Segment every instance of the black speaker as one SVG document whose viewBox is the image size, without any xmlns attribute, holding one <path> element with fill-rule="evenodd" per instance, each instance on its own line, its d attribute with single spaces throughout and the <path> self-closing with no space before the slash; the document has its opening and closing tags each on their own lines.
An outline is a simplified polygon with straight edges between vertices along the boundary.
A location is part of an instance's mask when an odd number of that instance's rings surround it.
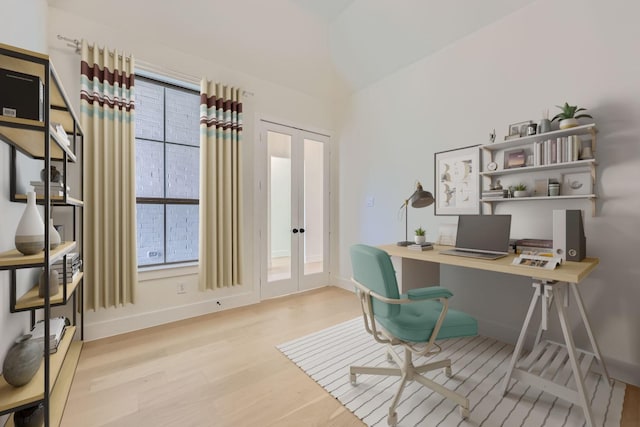
<svg viewBox="0 0 640 427">
<path fill-rule="evenodd" d="M 563 260 L 574 261 L 582 261 L 586 256 L 586 238 L 584 232 L 584 228 L 582 214 L 582 210 L 553 210 L 553 246 L 555 255 L 560 256 Z"/>
</svg>

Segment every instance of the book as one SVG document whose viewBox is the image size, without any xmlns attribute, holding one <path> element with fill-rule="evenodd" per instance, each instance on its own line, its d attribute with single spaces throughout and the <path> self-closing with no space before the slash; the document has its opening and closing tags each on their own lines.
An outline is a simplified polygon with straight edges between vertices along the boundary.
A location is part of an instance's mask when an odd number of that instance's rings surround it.
<svg viewBox="0 0 640 427">
<path fill-rule="evenodd" d="M 49 343 L 50 353 L 55 353 L 62 338 L 63 337 L 66 325 L 66 318 L 63 317 L 50 318 Z M 44 346 L 44 321 L 40 320 L 33 327 L 30 332 L 34 341 L 42 343 Z"/>
<path fill-rule="evenodd" d="M 433 248 L 433 244 L 429 242 L 427 242 L 423 244 L 414 244 L 407 246 L 408 249 L 417 251 L 421 251 L 432 250 Z"/>
<path fill-rule="evenodd" d="M 537 268 L 552 270 L 561 265 L 562 261 L 561 257 L 548 256 L 534 255 L 520 254 L 519 256 L 515 257 L 512 263 L 514 265 Z"/>
</svg>

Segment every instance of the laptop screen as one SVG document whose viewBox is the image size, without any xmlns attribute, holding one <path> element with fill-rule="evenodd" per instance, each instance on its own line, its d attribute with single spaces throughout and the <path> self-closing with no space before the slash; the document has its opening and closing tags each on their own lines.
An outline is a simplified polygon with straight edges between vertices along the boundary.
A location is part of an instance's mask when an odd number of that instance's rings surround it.
<svg viewBox="0 0 640 427">
<path fill-rule="evenodd" d="M 509 248 L 510 229 L 511 221 L 511 215 L 460 215 L 458 221 L 456 243 L 456 248 L 473 249 L 507 253 Z"/>
</svg>

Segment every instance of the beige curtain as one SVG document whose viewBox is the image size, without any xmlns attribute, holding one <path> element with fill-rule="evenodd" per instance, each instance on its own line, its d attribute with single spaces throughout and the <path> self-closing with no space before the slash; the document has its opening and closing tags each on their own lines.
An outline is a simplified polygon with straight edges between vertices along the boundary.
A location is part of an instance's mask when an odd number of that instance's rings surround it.
<svg viewBox="0 0 640 427">
<path fill-rule="evenodd" d="M 200 291 L 238 285 L 242 284 L 241 243 L 241 229 L 242 207 L 240 193 L 242 186 L 241 155 L 242 113 L 242 104 L 239 100 L 241 92 L 239 88 L 232 88 L 203 79 L 201 83 L 200 127 L 200 205 L 199 281 Z"/>
<path fill-rule="evenodd" d="M 84 175 L 84 278 L 87 307 L 93 309 L 112 307 L 134 302 L 137 279 L 135 192 L 134 85 L 134 58 L 117 52 L 88 45 L 83 39 L 81 50 L 81 123 L 85 132 Z"/>
</svg>

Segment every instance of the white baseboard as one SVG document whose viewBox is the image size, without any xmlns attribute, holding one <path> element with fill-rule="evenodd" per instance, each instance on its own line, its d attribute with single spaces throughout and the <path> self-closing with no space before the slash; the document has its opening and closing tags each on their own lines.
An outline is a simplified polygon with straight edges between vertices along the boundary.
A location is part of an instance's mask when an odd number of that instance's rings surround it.
<svg viewBox="0 0 640 427">
<path fill-rule="evenodd" d="M 85 322 L 85 341 L 90 341 L 148 328 L 220 311 L 244 306 L 257 303 L 259 302 L 259 296 L 254 293 L 247 293 L 220 298 L 172 307 L 164 309 L 127 316 L 96 322 Z"/>
</svg>

